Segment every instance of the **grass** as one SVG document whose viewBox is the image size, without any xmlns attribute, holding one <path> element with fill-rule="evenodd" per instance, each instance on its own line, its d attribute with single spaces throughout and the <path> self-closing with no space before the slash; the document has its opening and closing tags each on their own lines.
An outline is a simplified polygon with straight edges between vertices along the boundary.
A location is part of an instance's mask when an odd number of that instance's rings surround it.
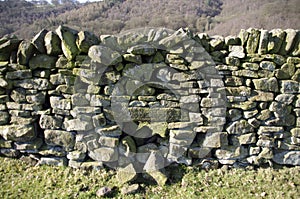
<svg viewBox="0 0 300 199">
<path fill-rule="evenodd" d="M 300 198 L 300 167 L 277 169 L 261 169 L 253 170 L 233 169 L 227 170 L 221 169 L 206 171 L 196 168 L 179 166 L 173 174 L 177 174 L 170 178 L 171 183 L 163 187 L 151 184 L 141 184 L 139 191 L 137 193 L 129 195 L 122 195 L 117 187 L 113 186 L 117 184 L 114 171 L 104 170 L 95 170 L 89 171 L 73 169 L 67 167 L 33 166 L 19 160 L 4 158 L 0 158 L 0 198 L 97 198 L 96 193 L 99 188 L 106 186 L 114 188 L 110 197 L 117 198 L 191 198 L 288 198 Z"/>
</svg>

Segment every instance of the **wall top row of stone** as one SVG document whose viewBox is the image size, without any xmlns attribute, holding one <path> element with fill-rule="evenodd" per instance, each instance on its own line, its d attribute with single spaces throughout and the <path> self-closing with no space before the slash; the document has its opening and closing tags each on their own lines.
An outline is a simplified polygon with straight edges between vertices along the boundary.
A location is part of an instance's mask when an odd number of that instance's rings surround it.
<svg viewBox="0 0 300 199">
<path fill-rule="evenodd" d="M 87 55 L 90 47 L 101 43 L 113 48 L 116 46 L 130 46 L 130 42 L 135 42 L 139 40 L 145 42 L 151 42 L 163 35 L 170 33 L 173 31 L 161 27 L 155 34 L 155 36 L 148 35 L 148 38 L 140 38 L 137 33 L 145 31 L 140 29 L 128 31 L 122 34 L 130 34 L 135 31 L 136 35 L 136 38 L 126 39 L 122 41 L 118 40 L 118 36 L 108 35 L 102 35 L 98 38 L 95 34 L 85 31 L 78 31 L 64 26 L 60 26 L 54 31 L 48 31 L 44 29 L 37 34 L 31 41 L 20 40 L 16 36 L 10 35 L 6 35 L 0 39 L 0 61 L 9 61 L 13 62 L 15 58 L 20 65 L 27 65 L 30 57 L 37 53 L 57 56 L 62 54 L 70 61 L 75 60 L 77 55 Z M 267 54 L 275 54 L 295 56 L 300 56 L 300 31 L 291 29 L 281 30 L 283 29 L 274 29 L 270 31 L 252 28 L 245 30 L 241 30 L 238 36 L 229 36 L 225 37 L 219 36 L 210 36 L 205 33 L 194 34 L 185 28 L 177 31 L 185 31 L 192 38 L 202 44 L 206 51 L 211 53 L 217 51 L 227 50 L 230 52 L 229 56 L 240 58 L 244 58 L 246 54 L 258 54 L 262 55 Z M 114 49 L 118 51 L 123 49 Z M 15 52 L 15 54 L 10 53 Z"/>
</svg>

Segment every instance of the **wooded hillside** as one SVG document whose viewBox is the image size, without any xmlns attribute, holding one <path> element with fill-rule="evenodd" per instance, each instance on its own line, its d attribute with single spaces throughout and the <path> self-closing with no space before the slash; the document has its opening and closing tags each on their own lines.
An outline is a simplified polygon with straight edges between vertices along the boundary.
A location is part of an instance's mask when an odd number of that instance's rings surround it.
<svg viewBox="0 0 300 199">
<path fill-rule="evenodd" d="M 30 38 L 40 30 L 44 28 L 51 30 L 62 24 L 70 26 L 74 28 L 91 31 L 98 35 L 103 34 L 112 34 L 129 29 L 148 26 L 153 27 L 165 27 L 173 29 L 177 29 L 180 27 L 187 27 L 196 32 L 206 32 L 210 34 L 218 34 L 225 35 L 238 33 L 240 29 L 251 27 L 270 29 L 277 28 L 289 28 L 300 29 L 300 24 L 298 21 L 300 17 L 300 12 L 298 11 L 300 4 L 300 0 L 254 0 L 250 1 L 242 0 L 107 0 L 99 2 L 80 4 L 73 0 L 65 1 L 61 4 L 52 5 L 48 4 L 43 5 L 30 3 L 23 0 L 6 0 L 0 2 L 0 36 L 7 34 L 13 33 L 22 38 Z"/>
</svg>

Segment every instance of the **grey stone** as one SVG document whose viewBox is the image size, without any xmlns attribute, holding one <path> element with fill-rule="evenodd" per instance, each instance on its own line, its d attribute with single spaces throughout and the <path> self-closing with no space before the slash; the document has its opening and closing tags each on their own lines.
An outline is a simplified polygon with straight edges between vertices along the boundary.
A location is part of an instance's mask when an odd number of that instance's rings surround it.
<svg viewBox="0 0 300 199">
<path fill-rule="evenodd" d="M 255 88 L 255 89 L 265 91 L 277 92 L 279 91 L 278 87 L 278 83 L 276 78 L 272 77 L 274 78 L 270 78 L 254 79 L 253 81 Z"/>
<path fill-rule="evenodd" d="M 83 121 L 79 119 L 71 119 L 73 120 L 68 120 L 63 123 L 65 127 L 67 130 L 68 131 L 87 131 L 93 129 L 93 127 L 92 122 L 88 121 Z"/>
<path fill-rule="evenodd" d="M 212 133 L 207 133 L 205 136 L 204 143 L 203 141 L 202 147 L 207 148 L 219 148 L 223 146 L 228 145 L 227 137 L 227 133 L 225 132 L 210 132 Z"/>
<path fill-rule="evenodd" d="M 265 70 L 274 71 L 276 68 L 276 64 L 274 62 L 268 61 L 262 61 L 260 64 L 260 68 Z"/>
<path fill-rule="evenodd" d="M 128 185 L 121 188 L 121 194 L 125 195 L 128 194 L 132 194 L 136 193 L 139 189 L 139 184 L 131 184 L 133 185 Z"/>
<path fill-rule="evenodd" d="M 106 124 L 106 119 L 104 115 L 105 114 L 99 114 L 92 117 L 94 127 L 96 128 L 100 127 L 104 127 Z"/>
<path fill-rule="evenodd" d="M 45 44 L 45 43 L 44 39 L 48 31 L 44 29 L 42 30 L 34 36 L 34 37 L 31 42 L 32 42 L 32 43 L 39 52 L 43 54 L 46 53 Z"/>
<path fill-rule="evenodd" d="M 121 184 L 121 185 L 134 180 L 136 177 L 137 173 L 136 169 L 135 169 L 133 164 L 130 164 L 122 168 L 119 168 L 117 171 L 116 177 L 117 177 L 119 184 Z"/>
<path fill-rule="evenodd" d="M 31 79 L 17 80 L 13 82 L 13 85 L 16 87 L 24 88 L 25 89 L 42 90 L 49 90 L 51 87 L 51 85 L 48 79 L 38 78 L 34 78 L 36 79 Z"/>
<path fill-rule="evenodd" d="M 71 61 L 72 60 L 76 59 L 75 58 L 80 52 L 76 44 L 77 35 L 77 31 L 74 30 L 65 26 L 59 26 L 56 30 L 57 35 L 58 35 L 61 40 L 61 44 L 62 50 L 66 58 Z"/>
<path fill-rule="evenodd" d="M 111 137 L 109 137 L 101 136 L 98 141 L 101 147 L 102 146 L 109 147 L 113 148 L 118 146 L 119 142 L 119 138 Z"/>
<path fill-rule="evenodd" d="M 235 122 L 234 122 L 226 128 L 226 131 L 230 134 L 237 134 L 239 135 L 253 132 L 254 130 L 252 126 L 245 120 L 240 120 Z"/>
<path fill-rule="evenodd" d="M 96 128 L 96 132 L 100 134 L 101 135 L 111 137 L 119 137 L 122 133 L 122 131 L 118 125 L 111 125 L 113 126 L 109 126 L 104 128 L 100 127 L 101 128 Z"/>
<path fill-rule="evenodd" d="M 36 138 L 36 133 L 35 129 L 33 125 L 9 125 L 5 126 L 0 126 L 0 134 L 5 140 L 9 140 L 19 142 L 25 142 L 30 141 Z"/>
<path fill-rule="evenodd" d="M 275 99 L 277 101 L 281 103 L 283 103 L 289 105 L 292 103 L 295 96 L 291 94 L 279 94 L 281 95 L 277 95 Z"/>
<path fill-rule="evenodd" d="M 66 158 L 52 157 L 42 157 L 38 163 L 38 165 L 45 165 L 60 166 L 67 166 L 67 160 Z"/>
<path fill-rule="evenodd" d="M 69 151 L 69 150 L 73 149 L 75 142 L 75 136 L 70 132 L 59 130 L 45 130 L 44 133 L 45 137 L 45 141 L 48 145 L 53 146 L 62 146 L 65 150 Z"/>
<path fill-rule="evenodd" d="M 121 62 L 122 61 L 122 57 L 117 51 L 113 51 L 113 50 L 107 47 L 98 45 L 96 46 L 97 45 L 90 47 L 88 54 L 91 59 L 107 66 L 111 65 L 115 65 Z"/>
<path fill-rule="evenodd" d="M 55 68 L 56 63 L 57 59 L 57 58 L 52 56 L 40 54 L 35 56 L 34 56 L 30 59 L 29 63 L 29 67 L 33 70 L 38 68 L 45 69 L 51 69 Z"/>
<path fill-rule="evenodd" d="M 17 56 L 17 63 L 21 65 L 28 65 L 28 63 L 31 57 L 33 56 L 34 52 L 34 47 L 31 42 L 27 41 L 25 41 L 25 40 L 21 42 L 18 49 Z"/>
<path fill-rule="evenodd" d="M 50 31 L 45 35 L 44 42 L 45 40 L 46 53 L 49 55 L 55 56 L 59 55 L 63 53 L 61 47 L 61 41 L 58 35 L 51 31 Z"/>
<path fill-rule="evenodd" d="M 62 125 L 63 119 L 63 117 L 59 116 L 42 115 L 41 116 L 39 122 L 40 127 L 43 129 L 60 129 Z"/>
<path fill-rule="evenodd" d="M 280 89 L 281 87 L 280 91 L 281 93 L 288 94 L 299 93 L 300 83 L 296 81 L 288 80 L 284 80 L 280 82 Z"/>
<path fill-rule="evenodd" d="M 105 187 L 107 186 L 103 187 L 97 190 L 96 195 L 98 197 L 104 197 L 112 193 L 112 189 L 109 187 Z"/>
<path fill-rule="evenodd" d="M 81 52 L 87 54 L 89 49 L 91 46 L 99 44 L 99 39 L 93 34 L 89 32 L 85 31 L 80 31 L 76 40 L 76 43 L 80 51 Z"/>
<path fill-rule="evenodd" d="M 250 28 L 247 31 L 249 34 L 246 46 L 246 50 L 248 54 L 254 54 L 257 50 L 259 44 L 260 36 L 260 31 L 258 29 Z"/>
<path fill-rule="evenodd" d="M 268 44 L 269 34 L 268 30 L 261 30 L 260 39 L 259 43 L 258 54 L 266 54 L 268 51 Z"/>
<path fill-rule="evenodd" d="M 299 166 L 300 164 L 300 151 L 286 151 L 284 152 L 275 154 L 272 160 L 278 164 L 290 165 Z"/>
<path fill-rule="evenodd" d="M 50 98 L 50 103 L 52 108 L 66 110 L 71 110 L 72 105 L 71 104 L 71 100 L 69 99 L 64 99 L 60 97 L 52 96 Z"/>
<path fill-rule="evenodd" d="M 32 71 L 30 70 L 17 70 L 19 71 L 7 72 L 5 78 L 10 80 L 21 79 L 27 79 L 32 78 Z"/>
<path fill-rule="evenodd" d="M 14 143 L 14 147 L 16 150 L 25 151 L 32 151 L 37 150 L 42 146 L 43 142 L 44 141 L 40 138 L 38 138 L 30 142 L 16 142 Z"/>
<path fill-rule="evenodd" d="M 285 38 L 286 34 L 283 30 L 279 29 L 274 29 L 270 31 L 268 45 L 268 52 L 274 54 L 278 53 Z"/>
<path fill-rule="evenodd" d="M 89 151 L 88 155 L 93 159 L 97 161 L 104 162 L 113 162 L 117 161 L 119 156 L 118 151 L 116 148 L 102 147 L 100 148 L 98 148 L 92 151 Z"/>
</svg>

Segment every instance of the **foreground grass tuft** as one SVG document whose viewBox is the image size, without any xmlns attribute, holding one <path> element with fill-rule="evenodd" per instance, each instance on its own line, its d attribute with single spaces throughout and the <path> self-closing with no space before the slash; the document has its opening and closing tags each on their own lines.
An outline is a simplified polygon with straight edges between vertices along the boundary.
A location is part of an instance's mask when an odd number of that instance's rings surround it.
<svg viewBox="0 0 300 199">
<path fill-rule="evenodd" d="M 19 160 L 0 158 L 0 198 L 97 198 L 96 193 L 98 189 L 105 186 L 113 188 L 113 191 L 110 196 L 116 198 L 219 198 L 300 198 L 300 167 L 289 168 L 285 168 L 277 170 L 271 169 L 261 169 L 248 171 L 240 169 L 222 170 L 223 169 L 213 170 L 207 172 L 198 168 L 182 167 L 177 167 L 178 175 L 170 178 L 171 183 L 163 188 L 156 185 L 142 184 L 138 192 L 130 195 L 121 195 L 119 188 L 115 187 L 117 183 L 114 177 L 114 172 L 108 170 L 90 171 L 78 170 L 65 167 L 37 166 L 37 167 L 31 166 Z"/>
</svg>

